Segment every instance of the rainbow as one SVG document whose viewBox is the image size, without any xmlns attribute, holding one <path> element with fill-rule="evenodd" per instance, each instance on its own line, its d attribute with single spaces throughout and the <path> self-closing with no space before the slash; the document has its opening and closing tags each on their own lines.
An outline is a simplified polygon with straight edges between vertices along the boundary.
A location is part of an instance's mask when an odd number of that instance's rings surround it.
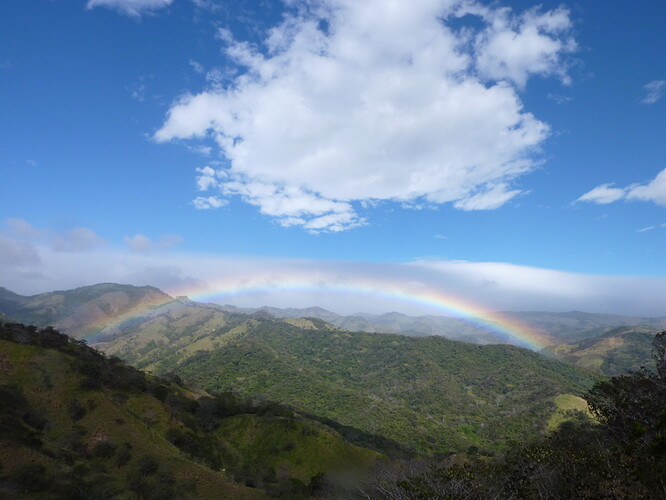
<svg viewBox="0 0 666 500">
<path fill-rule="evenodd" d="M 548 336 L 509 316 L 492 311 L 481 305 L 445 292 L 439 289 L 409 282 L 398 283 L 380 279 L 364 277 L 358 281 L 347 279 L 340 281 L 323 280 L 303 273 L 303 275 L 277 276 L 258 275 L 241 278 L 227 278 L 211 284 L 186 287 L 169 291 L 174 296 L 186 296 L 197 302 L 229 303 L 235 297 L 266 293 L 300 292 L 357 295 L 383 298 L 428 308 L 441 314 L 458 318 L 490 331 L 506 342 L 515 345 L 537 351 L 554 343 Z M 162 297 L 143 302 L 141 307 L 127 312 L 110 323 L 97 325 L 97 332 L 122 325 L 170 303 Z"/>
</svg>

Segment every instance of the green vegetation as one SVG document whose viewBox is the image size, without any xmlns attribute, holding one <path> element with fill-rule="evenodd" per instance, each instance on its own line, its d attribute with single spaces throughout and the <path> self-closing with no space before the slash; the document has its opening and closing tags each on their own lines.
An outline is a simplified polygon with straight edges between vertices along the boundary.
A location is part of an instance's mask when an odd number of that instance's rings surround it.
<svg viewBox="0 0 666 500">
<path fill-rule="evenodd" d="M 637 370 L 643 367 L 654 369 L 654 363 L 651 356 L 652 341 L 657 331 L 648 327 L 621 327 L 612 330 L 596 338 L 585 340 L 576 344 L 562 344 L 548 348 L 548 352 L 565 361 L 585 369 L 593 370 L 608 376 L 614 376 Z"/>
<path fill-rule="evenodd" d="M 213 395 L 187 390 L 174 375 L 164 379 L 148 376 L 112 357 L 108 357 L 50 328 L 42 329 L 15 324 L 0 324 L 0 497 L 71 499 L 87 498 L 148 499 L 189 498 L 304 498 L 311 494 L 324 476 L 351 468 L 357 470 L 368 469 L 380 455 L 347 442 L 333 428 L 298 415 L 285 406 L 254 398 L 243 398 L 230 394 Z"/>
<path fill-rule="evenodd" d="M 581 414 L 592 417 L 592 415 L 588 409 L 588 404 L 586 400 L 580 397 L 569 394 L 561 394 L 556 397 L 554 401 L 557 409 L 551 416 L 546 427 L 550 431 L 555 430 L 563 423 L 576 418 Z"/>
<path fill-rule="evenodd" d="M 394 463 L 380 465 L 362 488 L 366 498 L 375 499 L 485 499 L 508 498 L 596 499 L 607 498 L 648 499 L 663 498 L 666 487 L 666 368 L 666 331 L 654 338 L 654 353 L 656 372 L 643 370 L 597 383 L 586 397 L 596 421 L 580 416 L 563 424 L 546 438 L 527 445 L 515 447 L 503 454 L 492 457 L 480 456 L 457 457 L 441 463 Z"/>
<path fill-rule="evenodd" d="M 544 432 L 549 417 L 556 409 L 554 398 L 560 394 L 583 394 L 595 380 L 584 372 L 526 350 L 504 345 L 476 346 L 435 337 L 417 338 L 394 335 L 345 332 L 315 319 L 309 321 L 321 328 L 298 327 L 284 321 L 230 314 L 226 326 L 211 334 L 211 342 L 219 347 L 194 353 L 181 346 L 181 338 L 140 351 L 108 349 L 140 366 L 148 367 L 159 373 L 173 372 L 210 392 L 230 391 L 246 395 L 259 395 L 291 405 L 300 411 L 330 417 L 343 424 L 396 441 L 404 447 L 420 453 L 447 453 L 475 446 L 487 449 L 499 449 L 514 441 L 523 441 Z M 134 339 L 125 336 L 125 346 Z"/>
</svg>

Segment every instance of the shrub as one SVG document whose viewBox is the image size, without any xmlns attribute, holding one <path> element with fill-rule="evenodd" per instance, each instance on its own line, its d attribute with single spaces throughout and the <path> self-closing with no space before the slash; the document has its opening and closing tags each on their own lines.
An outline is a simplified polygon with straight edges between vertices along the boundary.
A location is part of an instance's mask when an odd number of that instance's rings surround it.
<svg viewBox="0 0 666 500">
<path fill-rule="evenodd" d="M 114 456 L 116 451 L 117 446 L 112 442 L 108 440 L 101 440 L 96 443 L 92 450 L 93 457 L 98 458 L 110 458 Z"/>
</svg>

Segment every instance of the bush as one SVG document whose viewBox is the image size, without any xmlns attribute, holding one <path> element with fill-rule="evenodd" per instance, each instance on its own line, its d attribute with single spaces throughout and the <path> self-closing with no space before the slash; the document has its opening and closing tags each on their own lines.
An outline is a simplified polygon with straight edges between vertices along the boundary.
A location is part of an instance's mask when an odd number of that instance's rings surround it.
<svg viewBox="0 0 666 500">
<path fill-rule="evenodd" d="M 93 457 L 98 458 L 110 458 L 114 456 L 116 451 L 117 446 L 112 442 L 108 440 L 103 440 L 97 442 L 93 448 L 92 453 Z"/>
<path fill-rule="evenodd" d="M 45 490 L 49 485 L 51 481 L 47 476 L 45 465 L 31 463 L 18 467 L 11 476 L 11 480 L 17 484 L 21 489 L 32 492 Z"/>
<path fill-rule="evenodd" d="M 78 421 L 85 416 L 86 412 L 85 408 L 83 407 L 77 399 L 71 399 L 67 405 L 67 409 L 70 416 L 74 421 Z"/>
</svg>

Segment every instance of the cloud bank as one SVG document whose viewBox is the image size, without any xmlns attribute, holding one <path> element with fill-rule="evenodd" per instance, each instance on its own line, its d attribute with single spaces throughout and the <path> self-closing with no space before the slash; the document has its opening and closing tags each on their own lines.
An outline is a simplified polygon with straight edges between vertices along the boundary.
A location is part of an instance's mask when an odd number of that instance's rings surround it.
<svg viewBox="0 0 666 500">
<path fill-rule="evenodd" d="M 359 312 L 383 313 L 393 311 L 416 315 L 425 314 L 452 315 L 452 311 L 427 304 L 418 297 L 442 297 L 442 302 L 470 303 L 470 310 L 500 311 L 537 310 L 560 312 L 573 310 L 647 316 L 665 316 L 666 278 L 588 275 L 504 263 L 431 260 L 422 260 L 405 263 L 376 263 L 326 260 L 258 258 L 185 253 L 167 249 L 180 240 L 175 236 L 165 236 L 155 241 L 141 234 L 125 238 L 129 248 L 89 247 L 85 251 L 69 252 L 58 251 L 52 241 L 34 237 L 35 228 L 25 222 L 22 234 L 13 229 L 0 230 L 0 285 L 21 294 L 32 294 L 105 282 L 155 286 L 174 296 L 188 295 L 195 300 L 249 307 L 269 306 L 286 307 L 308 307 L 317 305 L 339 313 L 348 314 Z"/>
<path fill-rule="evenodd" d="M 282 23 L 268 31 L 261 47 L 235 39 L 227 29 L 218 31 L 228 63 L 240 71 L 235 76 L 198 93 L 182 95 L 169 110 L 165 121 L 153 137 L 158 142 L 179 140 L 216 143 L 228 166 L 199 172 L 198 188 L 213 193 L 193 201 L 196 208 L 217 208 L 229 197 L 237 196 L 285 226 L 301 226 L 310 231 L 341 231 L 366 223 L 357 208 L 365 202 L 396 201 L 421 207 L 450 203 L 460 210 L 486 210 L 498 208 L 522 192 L 514 186 L 516 179 L 534 169 L 540 144 L 549 136 L 549 127 L 524 109 L 518 93 L 533 75 L 555 76 L 568 83 L 566 55 L 576 50 L 569 12 L 563 8 L 547 11 L 532 9 L 522 13 L 465 0 L 369 1 L 333 0 L 314 2 L 294 0 Z"/>
</svg>

